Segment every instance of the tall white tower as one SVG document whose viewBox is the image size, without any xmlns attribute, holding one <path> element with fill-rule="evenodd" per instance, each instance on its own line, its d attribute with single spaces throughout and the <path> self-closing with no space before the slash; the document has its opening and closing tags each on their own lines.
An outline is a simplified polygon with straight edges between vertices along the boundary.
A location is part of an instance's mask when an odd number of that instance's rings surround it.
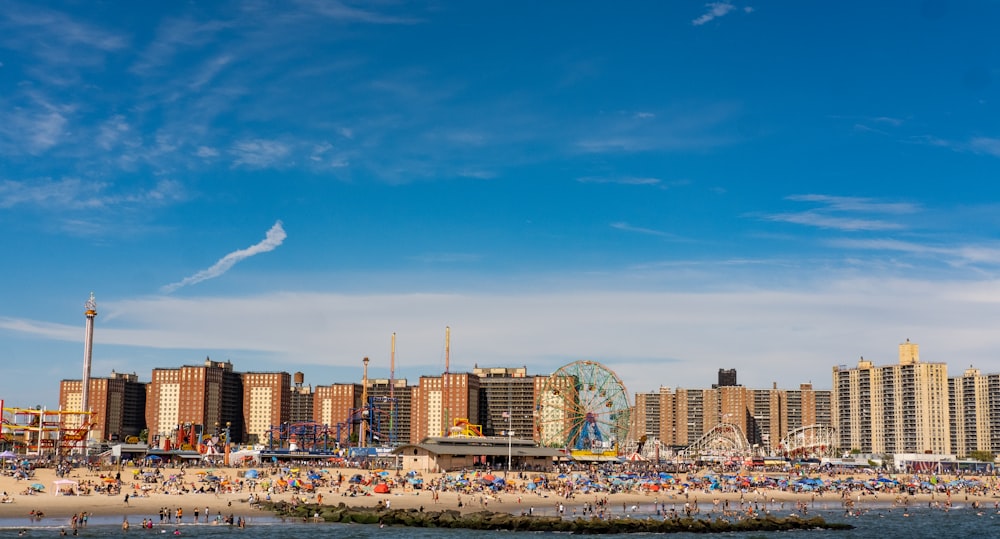
<svg viewBox="0 0 1000 539">
<path fill-rule="evenodd" d="M 85 336 L 85 343 L 81 401 L 82 412 L 90 412 L 89 399 L 89 386 L 91 370 L 94 326 L 94 321 L 97 315 L 97 305 L 92 291 L 89 299 L 85 305 L 85 315 L 86 319 Z M 89 430 L 88 435 L 84 442 L 84 453 L 86 456 L 89 439 Z M 89 417 L 84 420 L 89 422 Z"/>
</svg>

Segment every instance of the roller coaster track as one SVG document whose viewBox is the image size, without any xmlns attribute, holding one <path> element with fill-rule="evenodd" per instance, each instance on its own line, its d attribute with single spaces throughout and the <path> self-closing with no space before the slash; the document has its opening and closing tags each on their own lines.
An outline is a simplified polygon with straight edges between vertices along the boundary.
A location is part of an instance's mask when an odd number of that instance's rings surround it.
<svg viewBox="0 0 1000 539">
<path fill-rule="evenodd" d="M 748 455 L 751 451 L 751 447 L 743 430 L 739 425 L 728 423 L 719 423 L 712 428 L 682 452 L 687 455 L 692 455 L 710 452 L 736 453 L 744 455 Z"/>
<path fill-rule="evenodd" d="M 820 456 L 831 454 L 834 450 L 837 442 L 837 436 L 836 429 L 828 425 L 813 424 L 791 430 L 781 441 L 780 450 L 788 456 L 797 457 Z"/>
</svg>

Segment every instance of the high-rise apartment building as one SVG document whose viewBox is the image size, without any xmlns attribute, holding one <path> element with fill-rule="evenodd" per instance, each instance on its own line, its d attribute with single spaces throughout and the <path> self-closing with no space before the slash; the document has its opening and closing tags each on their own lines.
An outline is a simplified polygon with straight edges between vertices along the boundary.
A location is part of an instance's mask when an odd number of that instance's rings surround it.
<svg viewBox="0 0 1000 539">
<path fill-rule="evenodd" d="M 967 456 L 974 451 L 991 452 L 990 415 L 989 375 L 982 375 L 979 370 L 971 367 L 960 376 L 949 378 L 949 412 L 951 416 L 951 440 L 952 450 L 958 455 Z"/>
<path fill-rule="evenodd" d="M 244 420 L 245 430 L 243 439 L 247 440 L 251 443 L 266 443 L 270 429 L 290 421 L 291 375 L 286 372 L 248 372 L 242 374 L 243 396 L 243 408 L 242 415 Z"/>
<path fill-rule="evenodd" d="M 446 436 L 456 419 L 465 419 L 474 422 L 480 417 L 479 406 L 480 376 L 470 373 L 446 373 L 436 377 L 422 376 L 419 381 L 419 385 L 413 388 L 410 443 L 417 443 L 429 436 Z"/>
<path fill-rule="evenodd" d="M 579 392 L 576 388 L 579 381 L 570 376 L 553 374 L 548 376 L 537 376 L 534 380 L 536 399 L 536 407 L 534 411 L 534 433 L 532 438 L 543 446 L 552 447 L 565 447 L 573 428 L 579 421 L 579 411 L 575 409 L 579 399 Z"/>
<path fill-rule="evenodd" d="M 377 417 L 377 426 L 380 430 L 379 435 L 381 445 L 396 445 L 409 442 L 411 435 L 412 397 L 412 387 L 408 386 L 406 379 L 367 379 L 367 394 L 372 410 Z"/>
<path fill-rule="evenodd" d="M 661 404 L 660 393 L 656 392 L 640 393 L 635 394 L 634 405 L 632 416 L 632 425 L 630 433 L 630 437 L 637 440 L 645 436 L 648 438 L 664 439 L 661 433 Z M 664 388 L 659 389 L 662 392 Z"/>
<path fill-rule="evenodd" d="M 243 393 L 241 375 L 233 371 L 232 362 L 213 362 L 207 357 L 203 365 L 189 365 L 174 369 L 160 368 L 153 369 L 150 383 L 146 387 L 146 422 L 151 443 L 157 443 L 161 440 L 174 438 L 178 430 L 194 428 L 195 432 L 210 433 L 218 425 L 220 429 L 228 427 L 233 442 L 241 442 L 244 430 L 242 397 Z"/>
<path fill-rule="evenodd" d="M 291 389 L 289 409 L 289 422 L 296 423 L 313 422 L 314 394 L 311 385 L 304 385 L 304 374 L 301 372 L 296 372 L 293 376 L 293 385 Z"/>
<path fill-rule="evenodd" d="M 90 378 L 88 400 L 91 413 L 89 420 L 91 427 L 90 439 L 108 442 L 123 441 L 130 436 L 138 436 L 145 427 L 145 410 L 146 384 L 139 382 L 136 374 L 119 373 L 112 371 L 111 376 L 107 378 Z M 60 383 L 59 404 L 60 410 L 82 411 L 82 380 L 63 380 Z M 63 428 L 81 428 L 85 416 L 78 415 L 66 415 Z"/>
<path fill-rule="evenodd" d="M 534 417 L 538 390 L 536 389 L 535 376 L 528 376 L 526 367 L 512 368 L 481 368 L 477 366 L 472 372 L 480 378 L 480 420 L 485 436 L 503 436 L 512 431 L 514 437 L 532 439 L 535 428 Z"/>
<path fill-rule="evenodd" d="M 862 358 L 856 367 L 837 366 L 833 368 L 834 398 L 832 402 L 834 425 L 837 430 L 840 447 L 870 453 L 885 454 L 930 452 L 941 454 L 951 454 L 951 431 L 949 423 L 949 384 L 946 363 L 926 363 L 920 361 L 918 345 L 908 341 L 899 345 L 899 361 L 896 365 L 878 366 Z"/>
<path fill-rule="evenodd" d="M 327 386 L 315 386 L 313 418 L 315 422 L 327 426 L 331 431 L 340 436 L 339 442 L 346 443 L 352 440 L 357 441 L 359 417 L 354 413 L 362 408 L 363 384 L 349 383 L 351 384 L 335 384 Z"/>
</svg>

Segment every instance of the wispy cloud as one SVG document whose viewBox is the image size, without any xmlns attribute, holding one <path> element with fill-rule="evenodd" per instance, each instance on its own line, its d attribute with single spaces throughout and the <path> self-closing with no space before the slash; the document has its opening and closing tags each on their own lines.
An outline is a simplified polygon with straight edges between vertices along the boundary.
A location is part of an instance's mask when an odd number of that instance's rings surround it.
<svg viewBox="0 0 1000 539">
<path fill-rule="evenodd" d="M 218 156 L 219 154 L 218 150 L 214 148 L 206 146 L 199 146 L 196 151 L 195 155 L 202 158 L 213 158 Z"/>
<path fill-rule="evenodd" d="M 911 214 L 920 211 L 921 207 L 917 204 L 906 202 L 883 202 L 861 197 L 849 197 L 818 194 L 803 194 L 785 197 L 789 200 L 804 202 L 814 202 L 824 204 L 827 209 L 837 211 L 872 212 L 899 214 Z"/>
<path fill-rule="evenodd" d="M 74 112 L 74 106 L 54 103 L 40 93 L 32 91 L 24 94 L 21 99 L 3 103 L 9 110 L 5 110 L 3 121 L 0 125 L 0 146 L 6 153 L 19 154 L 40 155 L 62 142 L 67 136 L 69 118 Z"/>
<path fill-rule="evenodd" d="M 362 9 L 350 6 L 339 0 L 297 0 L 297 4 L 308 9 L 317 15 L 338 21 L 347 22 L 356 22 L 374 24 L 419 24 L 420 19 L 409 17 L 399 17 Z"/>
<path fill-rule="evenodd" d="M 235 142 L 229 152 L 234 156 L 233 165 L 254 168 L 262 168 L 276 165 L 291 153 L 291 148 L 287 144 L 278 141 L 259 139 L 253 139 Z"/>
<path fill-rule="evenodd" d="M 463 264 L 479 262 L 484 258 L 482 254 L 472 253 L 460 253 L 453 252 L 449 253 L 427 253 L 410 257 L 408 258 L 422 263 L 435 264 L 453 264 L 458 263 Z"/>
<path fill-rule="evenodd" d="M 859 217 L 845 214 L 863 213 L 900 215 L 918 212 L 921 208 L 915 204 L 904 202 L 883 202 L 861 197 L 846 197 L 816 194 L 791 195 L 786 199 L 794 201 L 818 203 L 822 207 L 798 212 L 785 212 L 762 215 L 763 220 L 792 223 L 820 228 L 847 231 L 876 231 L 897 230 L 905 228 L 901 223 L 888 221 L 877 217 Z"/>
<path fill-rule="evenodd" d="M 996 157 L 1000 157 L 1000 138 L 979 136 L 970 138 L 967 140 L 959 140 L 947 139 L 929 135 L 912 137 L 908 140 L 917 144 L 922 144 L 950 149 L 957 152 L 972 153 Z"/>
<path fill-rule="evenodd" d="M 264 240 L 250 247 L 233 252 L 226 255 L 212 266 L 193 275 L 185 278 L 178 282 L 167 285 L 160 289 L 165 293 L 170 293 L 182 287 L 190 285 L 221 276 L 239 262 L 255 255 L 271 251 L 281 245 L 287 236 L 279 219 L 267 232 Z"/>
<path fill-rule="evenodd" d="M 840 239 L 829 241 L 831 245 L 841 248 L 899 252 L 919 256 L 932 257 L 945 260 L 949 264 L 958 266 L 969 265 L 1000 266 L 1000 245 L 994 243 L 984 244 L 949 245 L 945 246 L 882 238 L 884 239 Z"/>
<path fill-rule="evenodd" d="M 122 138 L 129 132 L 130 128 L 123 115 L 114 115 L 98 127 L 98 133 L 95 142 L 100 147 L 105 150 L 110 150 L 119 144 Z"/>
<path fill-rule="evenodd" d="M 113 184 L 77 178 L 66 178 L 61 180 L 41 179 L 21 182 L 9 180 L 0 181 L 0 208 L 11 208 L 17 206 L 34 207 L 49 210 L 85 210 L 129 205 L 136 206 L 160 205 L 184 200 L 187 196 L 183 187 L 175 180 L 160 180 L 151 189 L 137 189 L 114 194 Z"/>
<path fill-rule="evenodd" d="M 0 26 L 7 37 L 0 37 L 0 41 L 15 49 L 23 50 L 49 63 L 62 65 L 89 64 L 94 63 L 105 54 L 123 49 L 128 46 L 128 40 L 122 36 L 74 19 L 59 11 L 46 9 L 35 3 L 24 5 L 9 2 L 0 13 Z"/>
<path fill-rule="evenodd" d="M 740 113 L 741 105 L 730 102 L 692 104 L 658 113 L 654 116 L 638 116 L 633 113 L 604 114 L 581 126 L 577 131 L 597 134 L 574 140 L 575 147 L 582 152 L 598 153 L 640 152 L 662 150 L 697 150 L 713 148 L 730 144 L 739 139 L 726 128 Z"/>
<path fill-rule="evenodd" d="M 3 16 L 14 25 L 24 28 L 30 28 L 35 35 L 35 39 L 72 46 L 86 46 L 105 51 L 114 51 L 124 48 L 129 43 L 123 37 L 75 20 L 63 13 L 57 11 L 40 8 L 32 3 L 30 8 L 24 9 L 16 5 L 12 8 L 5 9 Z"/>
<path fill-rule="evenodd" d="M 606 184 L 639 185 L 658 185 L 662 184 L 662 180 L 656 178 L 630 177 L 582 177 L 577 179 L 578 182 L 583 183 Z"/>
<path fill-rule="evenodd" d="M 679 237 L 672 233 L 648 228 L 633 226 L 626 222 L 616 222 L 610 224 L 611 227 L 618 230 L 666 238 L 675 238 Z"/>
<path fill-rule="evenodd" d="M 722 2 L 714 2 L 706 4 L 708 11 L 692 21 L 692 24 L 696 26 L 701 26 L 715 19 L 726 15 L 735 9 L 734 5 L 727 1 Z"/>
<path fill-rule="evenodd" d="M 897 230 L 903 228 L 900 224 L 877 220 L 833 216 L 824 214 L 818 211 L 811 211 L 772 214 L 764 217 L 766 220 L 791 223 L 821 228 L 848 231 L 870 231 Z"/>
<path fill-rule="evenodd" d="M 202 47 L 214 40 L 219 31 L 226 29 L 232 24 L 219 21 L 196 21 L 188 19 L 166 19 L 158 28 L 156 37 L 139 56 L 137 62 L 130 68 L 133 72 L 144 74 L 154 72 L 158 68 L 171 62 L 178 51 Z"/>
<path fill-rule="evenodd" d="M 996 157 L 1000 157 L 1000 138 L 982 137 L 977 137 L 970 140 L 969 146 L 973 152 L 977 153 L 990 155 Z"/>
</svg>

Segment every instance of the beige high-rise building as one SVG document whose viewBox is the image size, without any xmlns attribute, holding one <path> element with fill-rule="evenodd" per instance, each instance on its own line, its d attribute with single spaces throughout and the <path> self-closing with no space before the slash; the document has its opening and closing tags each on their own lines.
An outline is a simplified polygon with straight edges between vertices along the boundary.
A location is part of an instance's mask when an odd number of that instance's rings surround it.
<svg viewBox="0 0 1000 539">
<path fill-rule="evenodd" d="M 290 415 L 291 385 L 291 375 L 286 372 L 247 372 L 242 375 L 243 385 L 243 415 L 246 432 L 246 439 L 252 443 L 263 443 L 267 441 L 270 429 L 289 421 Z"/>
<path fill-rule="evenodd" d="M 856 367 L 837 366 L 833 368 L 834 397 L 832 403 L 834 425 L 837 429 L 840 447 L 845 450 L 859 450 L 866 453 L 886 454 L 931 452 L 941 454 L 950 454 L 952 450 L 949 420 L 949 386 L 946 363 L 926 363 L 920 361 L 918 345 L 908 341 L 899 345 L 899 361 L 896 365 L 878 366 L 862 358 Z"/>
<path fill-rule="evenodd" d="M 949 378 L 949 390 L 950 396 L 949 409 L 951 417 L 951 439 L 952 449 L 957 456 L 967 457 L 974 451 L 992 452 L 990 423 L 991 418 L 990 399 L 990 378 L 998 375 L 982 375 L 979 370 L 969 367 L 962 376 Z"/>
<path fill-rule="evenodd" d="M 574 377 L 553 374 L 548 376 L 537 376 L 534 381 L 534 390 L 536 397 L 536 407 L 534 411 L 535 429 L 533 439 L 545 447 L 564 447 L 569 443 L 574 425 L 578 419 L 574 404 L 578 399 Z"/>
</svg>

